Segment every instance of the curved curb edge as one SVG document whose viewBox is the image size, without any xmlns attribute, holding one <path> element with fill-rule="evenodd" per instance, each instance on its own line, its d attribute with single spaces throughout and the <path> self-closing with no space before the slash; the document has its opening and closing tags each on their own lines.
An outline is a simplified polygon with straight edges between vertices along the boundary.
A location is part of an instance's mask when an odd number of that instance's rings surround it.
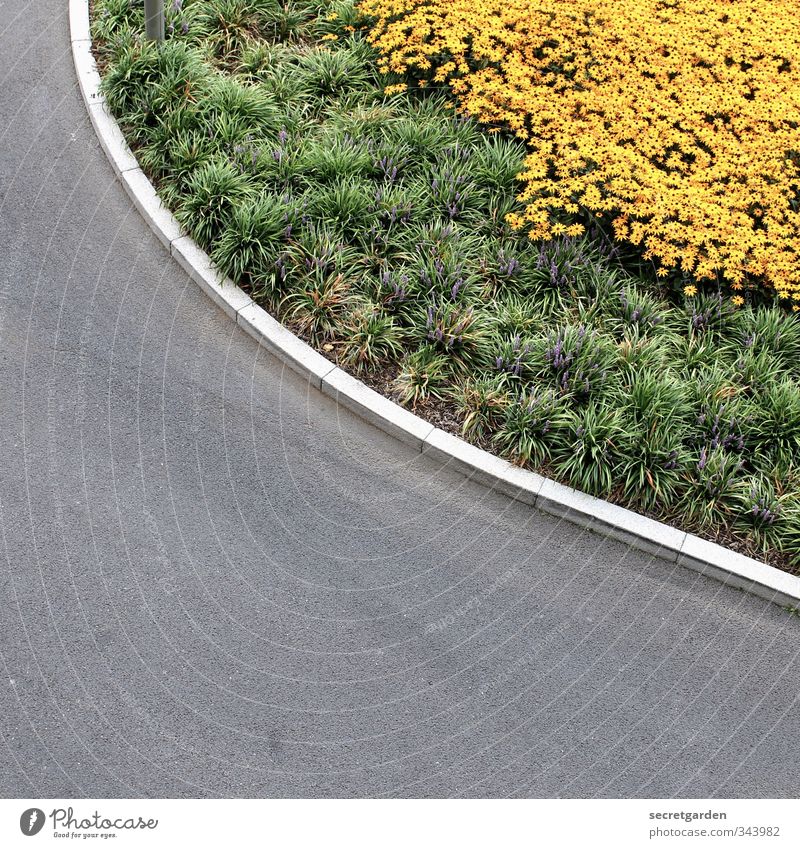
<svg viewBox="0 0 800 848">
<path fill-rule="evenodd" d="M 161 203 L 156 192 L 127 145 L 100 92 L 100 77 L 92 54 L 88 0 L 69 0 L 70 39 L 80 89 L 99 142 L 124 188 L 151 229 L 171 255 L 214 302 L 263 347 L 338 403 L 383 431 L 473 479 L 544 512 L 718 580 L 785 607 L 800 607 L 800 578 L 621 507 L 580 492 L 516 466 L 439 429 L 376 392 L 330 362 L 268 314 L 230 280 L 221 276 L 205 252 L 183 233 L 176 219 Z"/>
</svg>

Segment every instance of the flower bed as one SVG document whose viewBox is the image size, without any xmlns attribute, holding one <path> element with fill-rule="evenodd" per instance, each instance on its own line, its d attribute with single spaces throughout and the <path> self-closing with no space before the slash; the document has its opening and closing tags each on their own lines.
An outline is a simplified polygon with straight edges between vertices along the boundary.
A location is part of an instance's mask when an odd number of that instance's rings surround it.
<svg viewBox="0 0 800 848">
<path fill-rule="evenodd" d="M 537 239 L 583 232 L 587 217 L 610 218 L 616 238 L 641 246 L 665 278 L 722 281 L 739 291 L 760 284 L 800 309 L 800 61 L 800 37 L 794 0 L 625 0 L 482 0 L 364 0 L 363 9 L 375 18 L 370 40 L 382 51 L 381 68 L 425 82 L 447 83 L 466 111 L 481 121 L 510 128 L 530 148 L 523 171 L 525 211 L 512 219 Z"/>
<path fill-rule="evenodd" d="M 486 132 L 441 93 L 414 89 L 381 73 L 355 8 L 347 1 L 286 5 L 270 0 L 177 0 L 168 11 L 169 37 L 161 49 L 142 42 L 142 5 L 126 0 L 97 0 L 92 28 L 108 100 L 140 162 L 182 224 L 222 269 L 270 311 L 336 362 L 431 420 L 517 462 L 573 485 L 792 569 L 800 563 L 800 323 L 779 306 L 736 307 L 719 291 L 677 296 L 644 274 L 639 257 L 623 255 L 601 230 L 535 242 L 513 224 L 527 207 L 517 198 L 526 149 L 513 135 Z"/>
</svg>

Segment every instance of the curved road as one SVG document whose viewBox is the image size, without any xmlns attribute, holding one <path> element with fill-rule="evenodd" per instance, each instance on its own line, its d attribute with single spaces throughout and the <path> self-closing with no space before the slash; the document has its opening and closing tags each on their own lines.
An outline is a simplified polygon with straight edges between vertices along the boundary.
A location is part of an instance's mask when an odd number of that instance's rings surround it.
<svg viewBox="0 0 800 848">
<path fill-rule="evenodd" d="M 775 606 L 545 516 L 472 483 L 373 430 L 283 369 L 213 307 L 164 252 L 117 185 L 84 111 L 72 69 L 65 0 L 0 1 L 0 532 L 0 795 L 7 797 L 212 796 L 790 796 L 797 794 L 800 747 L 798 620 Z"/>
</svg>

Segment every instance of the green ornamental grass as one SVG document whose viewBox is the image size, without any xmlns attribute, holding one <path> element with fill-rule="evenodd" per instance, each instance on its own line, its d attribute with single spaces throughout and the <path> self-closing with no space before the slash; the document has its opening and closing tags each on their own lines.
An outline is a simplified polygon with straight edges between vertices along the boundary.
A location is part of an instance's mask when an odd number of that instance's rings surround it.
<svg viewBox="0 0 800 848">
<path fill-rule="evenodd" d="M 780 304 L 748 303 L 738 309 L 711 288 L 688 298 L 663 289 L 649 262 L 593 221 L 586 236 L 535 243 L 507 226 L 505 215 L 522 210 L 516 198 L 526 150 L 503 132 L 487 133 L 432 87 L 402 89 L 403 78 L 380 76 L 353 3 L 348 0 L 180 0 L 167 4 L 167 41 L 159 48 L 142 40 L 142 5 L 124 0 L 96 0 L 92 28 L 103 70 L 103 91 L 137 156 L 186 231 L 209 253 L 218 267 L 295 330 L 354 373 L 378 377 L 393 397 L 423 414 L 444 409 L 465 436 L 523 466 L 538 468 L 570 485 L 758 553 L 785 567 L 800 561 L 800 322 Z"/>
</svg>

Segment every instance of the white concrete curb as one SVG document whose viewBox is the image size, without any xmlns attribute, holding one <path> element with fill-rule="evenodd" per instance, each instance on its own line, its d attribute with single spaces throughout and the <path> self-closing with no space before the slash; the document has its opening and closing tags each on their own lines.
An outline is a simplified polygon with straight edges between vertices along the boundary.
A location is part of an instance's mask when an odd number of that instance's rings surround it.
<svg viewBox="0 0 800 848">
<path fill-rule="evenodd" d="M 517 467 L 437 428 L 377 393 L 324 358 L 269 315 L 231 281 L 220 276 L 207 255 L 187 236 L 183 235 L 178 222 L 163 205 L 129 149 L 99 90 L 100 79 L 91 51 L 88 0 L 69 0 L 72 51 L 81 91 L 100 143 L 128 194 L 156 236 L 207 295 L 261 345 L 338 402 L 382 430 L 480 482 L 543 511 L 714 578 L 784 606 L 800 607 L 800 578 L 602 500 L 587 495 Z"/>
</svg>

